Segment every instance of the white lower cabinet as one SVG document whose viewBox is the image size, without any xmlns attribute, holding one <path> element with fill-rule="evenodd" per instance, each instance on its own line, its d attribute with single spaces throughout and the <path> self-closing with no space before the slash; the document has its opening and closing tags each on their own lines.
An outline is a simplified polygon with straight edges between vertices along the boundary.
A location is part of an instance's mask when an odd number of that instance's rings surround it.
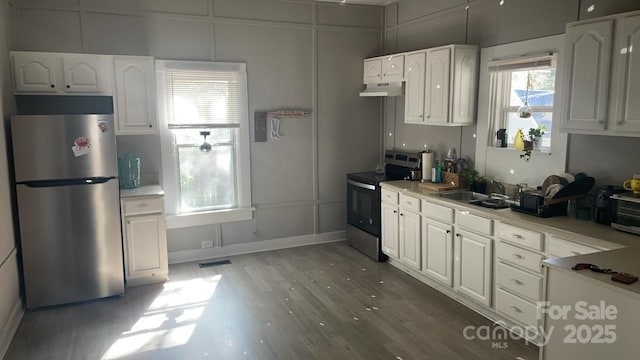
<svg viewBox="0 0 640 360">
<path fill-rule="evenodd" d="M 122 198 L 122 202 L 125 251 L 125 271 L 127 286 L 133 286 L 163 281 L 167 279 L 168 271 L 168 256 L 167 249 L 166 228 L 162 205 L 162 197 L 155 196 L 150 197 Z"/>
<path fill-rule="evenodd" d="M 492 239 L 461 230 L 456 230 L 455 249 L 455 289 L 461 293 L 478 302 L 486 306 L 491 306 L 492 276 Z"/>
<path fill-rule="evenodd" d="M 381 222 L 382 240 L 382 251 L 391 258 L 399 258 L 399 246 L 398 241 L 399 237 L 398 230 L 399 232 L 398 215 L 398 207 L 383 202 L 381 206 L 382 212 L 381 216 L 382 224 Z"/>
<path fill-rule="evenodd" d="M 419 214 L 408 211 L 400 208 L 399 229 L 400 260 L 407 265 L 417 270 L 421 270 L 421 239 L 420 224 L 421 220 Z"/>
<path fill-rule="evenodd" d="M 453 226 L 444 224 L 428 218 L 422 217 L 422 270 L 424 274 L 441 283 L 449 287 L 453 287 Z"/>
</svg>

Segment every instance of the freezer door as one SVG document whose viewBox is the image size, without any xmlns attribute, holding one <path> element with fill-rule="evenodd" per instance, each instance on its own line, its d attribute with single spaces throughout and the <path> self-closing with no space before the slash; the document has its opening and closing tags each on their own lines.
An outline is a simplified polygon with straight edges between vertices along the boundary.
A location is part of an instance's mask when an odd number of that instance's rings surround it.
<svg viewBox="0 0 640 360">
<path fill-rule="evenodd" d="M 16 182 L 43 180 L 66 179 L 74 179 L 94 177 L 117 177 L 117 163 L 113 119 L 112 115 L 49 115 L 47 116 L 11 116 L 11 128 L 16 178 Z"/>
<path fill-rule="evenodd" d="M 31 187 L 21 184 L 17 185 L 17 195 L 26 297 L 26 305 L 30 308 L 74 302 L 122 294 L 124 290 L 123 259 L 118 190 L 118 179 L 112 179 L 106 182 L 82 185 L 47 187 Z"/>
</svg>

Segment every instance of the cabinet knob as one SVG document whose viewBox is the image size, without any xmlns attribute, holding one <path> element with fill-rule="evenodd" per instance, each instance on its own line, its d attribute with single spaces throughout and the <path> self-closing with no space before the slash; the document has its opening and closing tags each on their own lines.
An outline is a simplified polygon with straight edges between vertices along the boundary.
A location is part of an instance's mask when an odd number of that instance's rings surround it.
<svg viewBox="0 0 640 360">
<path fill-rule="evenodd" d="M 396 211 L 395 209 L 393 212 L 394 214 L 398 212 Z"/>
<path fill-rule="evenodd" d="M 461 237 L 461 234 L 457 233 L 456 232 L 456 237 Z"/>
<path fill-rule="evenodd" d="M 400 213 L 400 216 L 404 216 L 404 214 L 402 213 Z"/>
<path fill-rule="evenodd" d="M 446 230 L 446 233 L 449 234 L 451 233 L 451 230 Z"/>
<path fill-rule="evenodd" d="M 152 128 L 152 124 L 147 125 L 150 127 L 148 128 Z"/>
<path fill-rule="evenodd" d="M 127 220 L 127 224 L 130 224 L 132 222 L 129 220 Z"/>
<path fill-rule="evenodd" d="M 513 254 L 513 258 L 514 257 L 518 259 L 524 259 L 524 257 L 522 255 L 518 254 Z"/>
<path fill-rule="evenodd" d="M 422 118 L 423 116 L 424 115 L 419 115 L 419 118 Z"/>
<path fill-rule="evenodd" d="M 66 85 L 66 88 L 70 88 L 71 86 L 70 85 Z"/>
<path fill-rule="evenodd" d="M 51 84 L 50 86 L 51 88 L 55 88 L 55 84 Z"/>
<path fill-rule="evenodd" d="M 427 115 L 427 118 L 430 118 L 430 115 Z"/>
<path fill-rule="evenodd" d="M 511 306 L 512 309 L 517 313 L 522 313 L 522 310 L 515 306 Z"/>
<path fill-rule="evenodd" d="M 521 285 L 519 286 L 523 285 L 523 282 L 519 281 L 521 280 L 515 279 L 511 279 L 511 281 L 517 285 Z"/>
</svg>

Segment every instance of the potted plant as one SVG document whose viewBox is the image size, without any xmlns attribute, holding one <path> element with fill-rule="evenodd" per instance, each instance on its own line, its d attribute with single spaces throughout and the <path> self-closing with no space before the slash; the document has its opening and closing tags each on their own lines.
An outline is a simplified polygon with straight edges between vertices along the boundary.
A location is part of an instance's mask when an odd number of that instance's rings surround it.
<svg viewBox="0 0 640 360">
<path fill-rule="evenodd" d="M 541 125 L 536 128 L 530 128 L 528 132 L 528 140 L 524 140 L 524 149 L 522 150 L 522 154 L 520 154 L 520 158 L 528 162 L 531 157 L 532 151 L 540 151 L 542 142 L 542 137 L 545 133 L 546 127 L 543 125 Z"/>
<path fill-rule="evenodd" d="M 536 151 L 540 151 L 540 150 L 542 143 L 542 137 L 545 133 L 546 128 L 544 125 L 540 125 L 536 128 L 530 128 L 528 133 L 529 137 L 529 138 L 533 143 L 533 149 Z"/>
<path fill-rule="evenodd" d="M 486 193 L 486 189 L 487 181 L 485 178 L 481 177 L 477 171 L 469 168 L 470 169 L 466 169 L 462 172 L 462 176 L 466 183 L 468 184 L 471 191 L 479 193 Z"/>
</svg>

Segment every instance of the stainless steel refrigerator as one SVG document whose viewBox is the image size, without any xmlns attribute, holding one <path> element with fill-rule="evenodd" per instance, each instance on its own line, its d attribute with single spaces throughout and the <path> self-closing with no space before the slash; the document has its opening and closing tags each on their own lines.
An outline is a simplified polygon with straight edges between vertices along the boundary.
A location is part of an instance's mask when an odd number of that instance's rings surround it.
<svg viewBox="0 0 640 360">
<path fill-rule="evenodd" d="M 20 239 L 27 309 L 69 303 L 117 295 L 124 293 L 123 259 L 120 220 L 118 174 L 113 119 L 112 115 L 63 115 L 35 116 L 11 116 L 11 127 L 19 220 Z"/>
</svg>

